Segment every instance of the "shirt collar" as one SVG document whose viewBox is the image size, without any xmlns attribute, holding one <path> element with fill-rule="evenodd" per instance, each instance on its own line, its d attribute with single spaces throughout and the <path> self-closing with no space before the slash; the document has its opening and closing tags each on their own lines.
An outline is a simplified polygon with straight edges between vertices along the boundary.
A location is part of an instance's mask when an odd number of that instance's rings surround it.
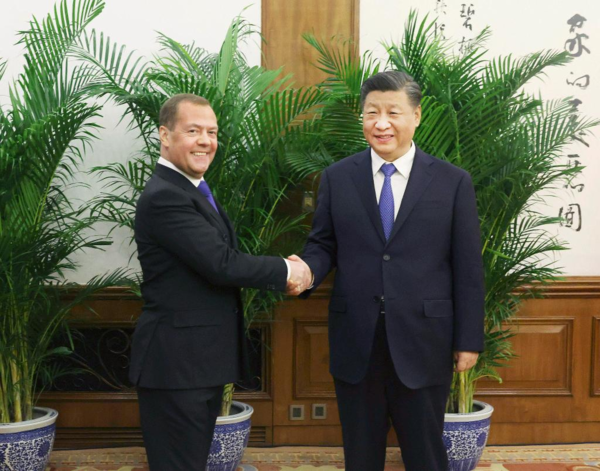
<svg viewBox="0 0 600 471">
<path fill-rule="evenodd" d="M 157 163 L 173 170 L 182 175 L 186 178 L 196 187 L 198 187 L 200 183 L 205 178 L 197 179 L 190 176 L 181 170 L 177 167 L 170 161 L 166 159 L 161 156 L 158 160 Z"/>
<path fill-rule="evenodd" d="M 407 153 L 402 156 L 391 163 L 395 166 L 397 170 L 404 178 L 408 179 L 411 171 L 416 151 L 416 147 L 413 140 L 411 142 L 411 146 Z M 380 170 L 382 165 L 391 162 L 388 162 L 382 158 L 371 148 L 372 171 L 374 176 Z"/>
</svg>

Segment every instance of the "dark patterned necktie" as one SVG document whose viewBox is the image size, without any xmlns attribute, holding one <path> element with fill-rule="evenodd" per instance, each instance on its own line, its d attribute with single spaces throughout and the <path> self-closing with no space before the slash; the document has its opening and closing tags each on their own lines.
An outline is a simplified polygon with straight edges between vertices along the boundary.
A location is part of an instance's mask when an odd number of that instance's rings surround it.
<svg viewBox="0 0 600 471">
<path fill-rule="evenodd" d="M 384 183 L 381 191 L 379 204 L 380 214 L 386 240 L 389 239 L 394 223 L 394 201 L 391 183 L 391 177 L 394 172 L 396 172 L 396 167 L 392 164 L 383 164 L 380 170 L 384 173 L 385 177 Z"/>
<path fill-rule="evenodd" d="M 205 180 L 202 180 L 199 185 L 198 188 L 201 193 L 206 197 L 208 201 L 219 214 L 214 198 L 210 189 L 208 185 Z"/>
</svg>

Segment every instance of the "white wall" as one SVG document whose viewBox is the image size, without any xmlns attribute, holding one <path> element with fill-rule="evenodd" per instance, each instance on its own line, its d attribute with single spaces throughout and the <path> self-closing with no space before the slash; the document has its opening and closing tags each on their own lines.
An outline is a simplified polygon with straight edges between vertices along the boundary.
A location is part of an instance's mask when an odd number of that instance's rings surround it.
<svg viewBox="0 0 600 471">
<path fill-rule="evenodd" d="M 106 0 L 106 7 L 97 19 L 90 26 L 103 32 L 115 42 L 148 58 L 159 50 L 156 40 L 158 31 L 185 44 L 194 41 L 196 45 L 213 52 L 218 52 L 231 21 L 247 7 L 242 16 L 260 30 L 261 15 L 260 0 L 240 0 L 228 0 L 224 2 L 177 0 L 162 1 L 156 0 Z M 33 14 L 41 21 L 53 7 L 55 1 L 43 0 L 25 0 L 20 2 L 12 2 L 10 8 L 4 8 L 0 18 L 0 58 L 9 60 L 7 72 L 0 85 L 0 104 L 5 105 L 8 101 L 7 97 L 9 82 L 20 73 L 23 62 L 23 47 L 14 45 L 18 39 L 16 32 L 27 28 Z M 117 161 L 125 161 L 139 149 L 134 133 L 128 133 L 125 124 L 118 124 L 122 110 L 108 104 L 102 112 L 104 116 L 96 122 L 104 127 L 91 152 L 87 154 L 84 169 Z M 130 230 L 113 231 L 114 244 L 103 252 L 95 251 L 75 256 L 81 268 L 67 276 L 72 281 L 84 283 L 93 276 L 116 268 L 130 266 L 136 270 L 139 266 L 135 258 L 128 262 L 134 248 L 129 243 Z M 90 190 L 78 189 L 73 193 L 84 202 L 99 192 L 102 185 L 93 178 L 81 173 L 77 179 L 91 185 Z M 250 42 L 243 49 L 249 62 L 259 66 L 261 55 L 258 37 L 255 43 Z M 102 226 L 97 229 L 105 234 L 110 226 Z"/>
<path fill-rule="evenodd" d="M 378 58 L 385 59 L 386 55 L 380 41 L 399 41 L 411 7 L 418 9 L 420 19 L 429 12 L 431 18 L 438 17 L 438 25 L 445 24 L 444 36 L 455 43 L 455 50 L 462 38 L 471 39 L 486 26 L 491 26 L 493 35 L 488 43 L 490 57 L 511 54 L 518 56 L 545 49 L 564 50 L 566 41 L 575 37 L 576 33 L 586 34 L 589 38 L 582 38 L 582 44 L 589 49 L 589 53 L 584 51 L 568 67 L 551 69 L 544 81 L 533 82 L 528 91 L 541 93 L 545 99 L 572 96 L 582 101 L 578 109 L 585 115 L 596 118 L 600 117 L 600 35 L 600 3 L 596 0 L 505 0 L 494 2 L 487 0 L 360 0 L 360 38 L 361 52 L 372 50 Z M 557 262 L 567 276 L 596 276 L 600 274 L 600 144 L 600 128 L 596 128 L 594 136 L 587 138 L 588 147 L 580 143 L 574 144 L 560 161 L 566 162 L 577 160 L 587 168 L 572 184 L 576 189 L 563 189 L 545 197 L 546 205 L 538 209 L 546 214 L 557 216 L 563 207 L 563 215 L 571 205 L 579 205 L 581 212 L 581 229 L 576 231 L 577 219 L 571 227 L 559 227 L 556 235 L 569 243 L 571 250 L 561 253 Z M 585 90 L 567 83 L 586 74 L 590 75 L 590 84 Z M 572 33 L 567 21 L 577 13 L 587 20 Z M 472 30 L 463 25 L 467 18 L 461 17 L 462 11 L 468 12 L 469 6 L 472 12 L 470 22 Z M 579 154 L 578 158 L 568 158 L 566 154 Z"/>
</svg>

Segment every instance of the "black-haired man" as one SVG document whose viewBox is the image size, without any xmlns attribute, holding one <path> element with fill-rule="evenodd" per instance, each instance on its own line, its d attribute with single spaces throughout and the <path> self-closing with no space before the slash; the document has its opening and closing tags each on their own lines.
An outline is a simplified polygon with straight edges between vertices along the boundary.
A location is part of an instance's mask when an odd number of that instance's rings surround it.
<svg viewBox="0 0 600 471">
<path fill-rule="evenodd" d="M 302 256 L 314 275 L 314 286 L 300 296 L 307 297 L 333 267 L 337 269 L 329 309 L 330 370 L 334 378 L 342 428 L 347 471 L 383 471 L 385 461 L 386 438 L 391 422 L 396 432 L 407 471 L 446 471 L 447 457 L 442 439 L 444 412 L 453 370 L 462 371 L 473 367 L 483 346 L 484 290 L 479 225 L 473 186 L 468 172 L 422 152 L 411 140 L 421 120 L 421 88 L 408 74 L 387 70 L 364 81 L 361 91 L 364 135 L 371 148 L 333 164 L 323 172 L 313 226 Z"/>
</svg>

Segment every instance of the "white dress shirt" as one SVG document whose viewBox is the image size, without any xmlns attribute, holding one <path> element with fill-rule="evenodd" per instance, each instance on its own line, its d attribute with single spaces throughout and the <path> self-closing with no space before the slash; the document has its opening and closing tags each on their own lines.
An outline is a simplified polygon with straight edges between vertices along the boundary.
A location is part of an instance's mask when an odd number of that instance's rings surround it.
<svg viewBox="0 0 600 471">
<path fill-rule="evenodd" d="M 375 191 L 378 205 L 385 178 L 384 174 L 380 170 L 383 164 L 391 163 L 396 167 L 397 171 L 392 174 L 391 179 L 391 184 L 394 201 L 394 221 L 398 213 L 406 188 L 414 160 L 416 149 L 414 142 L 411 142 L 411 147 L 407 153 L 392 162 L 388 162 L 382 158 L 371 148 L 372 167 Z"/>
<path fill-rule="evenodd" d="M 193 177 L 180 170 L 180 169 L 171 162 L 161 156 L 158 160 L 157 163 L 173 170 L 187 178 L 195 187 L 198 187 L 204 179 L 203 176 L 199 179 Z M 287 268 L 287 281 L 289 281 L 291 274 L 291 268 L 288 261 L 284 258 L 285 263 Z"/>
<path fill-rule="evenodd" d="M 187 178 L 193 185 L 197 188 L 204 179 L 203 176 L 199 179 L 193 177 L 187 174 L 181 170 L 171 162 L 161 156 L 158 160 L 157 163 L 161 165 L 165 166 L 173 170 Z"/>
</svg>

